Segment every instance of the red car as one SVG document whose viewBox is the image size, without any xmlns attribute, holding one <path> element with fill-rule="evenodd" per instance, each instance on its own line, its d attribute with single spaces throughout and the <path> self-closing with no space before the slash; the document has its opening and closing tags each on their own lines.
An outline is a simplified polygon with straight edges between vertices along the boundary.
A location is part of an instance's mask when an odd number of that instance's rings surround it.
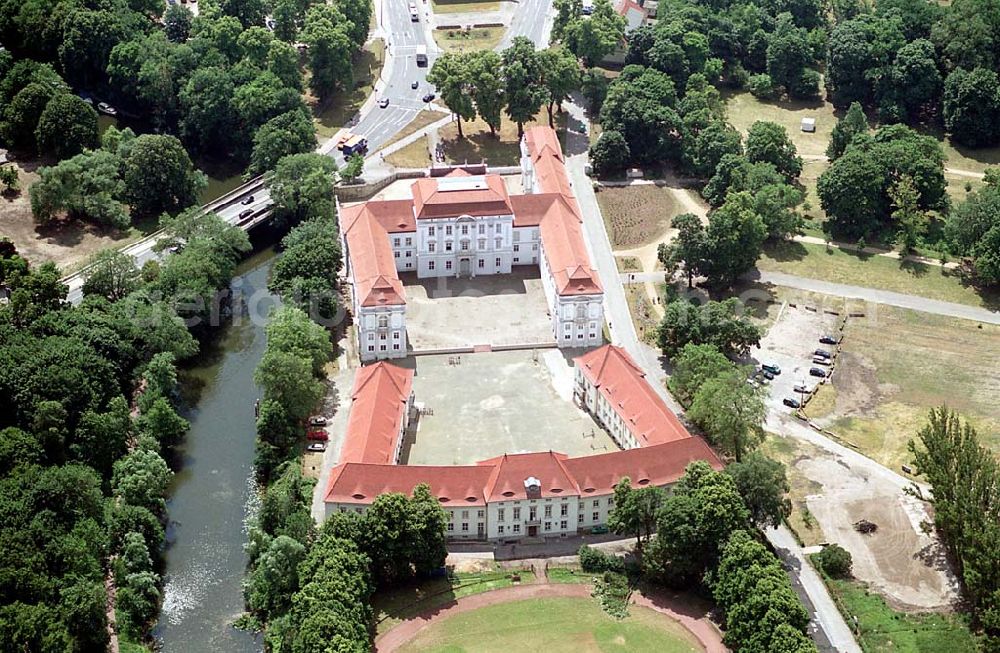
<svg viewBox="0 0 1000 653">
<path fill-rule="evenodd" d="M 307 431 L 307 440 L 328 441 L 328 435 L 325 430 L 321 429 L 314 430 Z"/>
</svg>

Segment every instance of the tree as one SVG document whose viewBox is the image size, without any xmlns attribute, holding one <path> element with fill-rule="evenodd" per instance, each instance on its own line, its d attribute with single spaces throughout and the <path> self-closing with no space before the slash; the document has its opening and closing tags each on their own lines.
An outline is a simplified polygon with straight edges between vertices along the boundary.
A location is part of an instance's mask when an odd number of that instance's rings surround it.
<svg viewBox="0 0 1000 653">
<path fill-rule="evenodd" d="M 672 242 L 660 244 L 658 248 L 658 258 L 663 263 L 666 270 L 673 274 L 682 266 L 687 277 L 688 288 L 693 288 L 693 278 L 701 273 L 705 261 L 706 251 L 706 238 L 704 225 L 699 217 L 690 213 L 685 213 L 674 217 L 671 222 L 671 227 L 677 230 L 677 234 Z"/>
<path fill-rule="evenodd" d="M 323 395 L 323 385 L 314 379 L 310 360 L 285 352 L 270 349 L 264 355 L 254 375 L 255 381 L 263 387 L 265 397 L 276 401 L 284 407 L 290 419 L 302 419 L 307 418 Z"/>
<path fill-rule="evenodd" d="M 558 106 L 562 112 L 562 102 L 568 97 L 570 92 L 580 87 L 580 71 L 578 62 L 571 52 L 561 46 L 553 46 L 539 52 L 539 56 L 542 69 L 543 81 L 548 97 L 547 108 L 550 128 L 555 128 L 553 117 L 553 105 Z"/>
<path fill-rule="evenodd" d="M 892 213 L 892 218 L 896 222 L 898 231 L 897 239 L 904 253 L 913 249 L 926 232 L 929 222 L 929 216 L 919 206 L 919 194 L 911 177 L 903 174 L 893 185 L 889 191 L 889 195 L 895 208 Z"/>
<path fill-rule="evenodd" d="M 14 166 L 4 166 L 0 168 L 0 184 L 4 185 L 3 194 L 18 194 L 21 188 L 18 173 L 18 169 Z"/>
<path fill-rule="evenodd" d="M 322 101 L 326 101 L 335 90 L 350 88 L 353 83 L 353 74 L 350 60 L 354 49 L 350 36 L 354 26 L 335 5 L 319 4 L 310 7 L 306 12 L 301 37 L 303 42 L 309 45 L 308 56 L 311 73 L 310 87 L 314 95 Z"/>
<path fill-rule="evenodd" d="M 797 178 L 801 173 L 802 167 L 802 159 L 798 157 L 794 143 L 790 140 L 784 127 L 773 122 L 757 121 L 750 128 L 747 135 L 746 150 L 747 157 L 750 162 L 764 162 L 771 163 L 776 169 L 780 173 L 790 180 Z"/>
<path fill-rule="evenodd" d="M 689 405 L 697 392 L 706 381 L 719 375 L 729 371 L 733 368 L 733 364 L 718 348 L 711 344 L 697 344 L 689 343 L 684 345 L 672 360 L 673 370 L 669 380 L 669 385 L 672 392 L 684 405 Z"/>
<path fill-rule="evenodd" d="M 688 166 L 695 175 L 704 178 L 712 177 L 721 160 L 728 155 L 743 155 L 742 137 L 739 132 L 725 121 L 715 120 L 695 135 L 693 139 L 685 140 L 685 158 Z"/>
<path fill-rule="evenodd" d="M 815 555 L 815 559 L 821 569 L 828 575 L 834 578 L 848 578 L 851 576 L 852 560 L 851 554 L 836 543 L 824 546 L 820 552 Z"/>
<path fill-rule="evenodd" d="M 957 254 L 970 257 L 977 277 L 984 284 L 995 284 L 1000 282 L 1000 250 L 997 246 L 1000 241 L 1000 190 L 995 181 L 988 181 L 985 187 L 968 194 L 965 200 L 949 213 L 945 227 L 945 231 L 951 250 Z M 988 180 L 994 173 L 988 169 Z"/>
<path fill-rule="evenodd" d="M 267 57 L 267 70 L 273 74 L 287 87 L 298 91 L 302 91 L 302 75 L 299 69 L 299 54 L 294 46 L 281 40 L 275 39 L 270 44 Z"/>
<path fill-rule="evenodd" d="M 694 423 L 704 430 L 709 440 L 727 454 L 735 458 L 738 463 L 751 451 L 762 442 L 766 435 L 763 428 L 766 409 L 760 390 L 746 383 L 746 375 L 737 369 L 706 380 L 695 394 L 687 414 Z"/>
<path fill-rule="evenodd" d="M 86 270 L 86 279 L 82 288 L 84 295 L 99 295 L 113 302 L 123 298 L 138 288 L 139 280 L 139 274 L 132 258 L 118 250 L 110 249 L 104 249 L 97 253 Z"/>
<path fill-rule="evenodd" d="M 869 129 L 868 122 L 860 103 L 855 101 L 850 106 L 843 119 L 838 121 L 831 134 L 831 139 L 826 152 L 827 157 L 832 161 L 840 157 L 857 134 L 866 134 Z"/>
<path fill-rule="evenodd" d="M 591 16 L 583 16 L 582 11 L 562 29 L 562 38 L 567 47 L 573 54 L 582 59 L 588 67 L 594 66 L 621 43 L 624 37 L 625 19 L 615 11 L 609 0 L 595 0 Z"/>
<path fill-rule="evenodd" d="M 237 117 L 233 101 L 235 87 L 228 73 L 220 67 L 202 67 L 194 71 L 178 94 L 182 117 L 179 126 L 181 135 L 187 145 L 197 152 L 225 155 L 241 140 L 237 123 Z"/>
<path fill-rule="evenodd" d="M 496 136 L 496 131 L 501 127 L 502 111 L 505 105 L 504 88 L 504 81 L 502 73 L 500 56 L 492 50 L 474 51 L 469 54 L 472 83 L 472 99 L 479 117 L 489 126 L 492 136 Z"/>
<path fill-rule="evenodd" d="M 333 216 L 334 208 L 334 175 L 337 167 L 330 157 L 314 153 L 302 153 L 285 156 L 278 161 L 273 174 L 265 180 L 274 204 L 274 211 L 276 217 L 293 225 L 314 218 L 328 218 Z"/>
<path fill-rule="evenodd" d="M 245 581 L 245 593 L 250 610 L 259 615 L 266 621 L 273 617 L 286 613 L 290 607 L 292 596 L 299 586 L 298 565 L 306 556 L 306 547 L 292 538 L 282 535 L 272 540 L 266 551 L 259 557 Z"/>
<path fill-rule="evenodd" d="M 706 278 L 707 283 L 712 286 L 729 287 L 743 274 L 753 269 L 761 253 L 768 231 L 761 216 L 757 213 L 754 200 L 749 192 L 729 193 L 722 206 L 710 214 L 704 238 L 703 258 L 698 269 Z"/>
<path fill-rule="evenodd" d="M 63 35 L 58 50 L 59 59 L 63 70 L 69 80 L 84 88 L 92 87 L 101 81 L 105 74 L 110 53 L 114 46 L 128 37 L 130 32 L 139 31 L 128 25 L 124 17 L 109 10 L 93 11 L 81 8 L 73 11 L 66 17 L 62 27 Z"/>
<path fill-rule="evenodd" d="M 641 553 L 644 542 L 648 542 L 655 530 L 658 511 L 667 494 L 659 486 L 649 486 L 636 489 L 632 487 L 631 480 L 624 476 L 614 487 L 614 507 L 609 514 L 608 527 L 618 535 L 635 535 L 637 548 Z"/>
<path fill-rule="evenodd" d="M 70 581 L 59 592 L 59 605 L 62 618 L 80 650 L 102 650 L 107 646 L 109 639 L 107 628 L 107 594 L 102 583 L 90 580 L 78 579 L 74 582 Z"/>
<path fill-rule="evenodd" d="M 179 415 L 170 404 L 167 398 L 160 396 L 153 400 L 148 408 L 142 415 L 138 424 L 142 434 L 152 438 L 163 448 L 175 446 L 181 442 L 189 427 L 189 422 Z"/>
<path fill-rule="evenodd" d="M 730 464 L 725 470 L 734 480 L 749 510 L 751 521 L 758 527 L 777 527 L 791 514 L 791 501 L 786 497 L 790 489 L 787 481 L 784 465 L 765 456 L 758 452 L 753 452 L 742 461 Z"/>
<path fill-rule="evenodd" d="M 144 508 L 157 515 L 165 515 L 165 498 L 172 473 L 161 456 L 154 451 L 135 450 L 114 463 L 112 479 L 111 483 L 115 497 L 126 504 Z"/>
<path fill-rule="evenodd" d="M 99 143 L 96 111 L 79 97 L 68 93 L 60 93 L 53 96 L 46 105 L 39 118 L 35 136 L 41 154 L 51 153 L 61 160 L 80 153 L 85 149 L 92 149 L 97 147 Z"/>
<path fill-rule="evenodd" d="M 163 16 L 165 30 L 167 38 L 174 43 L 184 43 L 188 38 L 190 34 L 192 26 L 193 16 L 190 10 L 182 4 L 174 4 L 168 6 Z"/>
<path fill-rule="evenodd" d="M 658 331 L 658 343 L 664 354 L 672 359 L 687 344 L 711 344 L 728 356 L 741 356 L 746 354 L 751 346 L 760 344 L 761 330 L 749 320 L 746 307 L 742 306 L 737 298 L 730 298 L 721 302 L 709 301 L 700 306 L 683 299 L 672 301 L 665 306 L 665 314 Z"/>
<path fill-rule="evenodd" d="M 508 116 L 518 124 L 518 138 L 523 137 L 523 124 L 534 118 L 545 101 L 546 91 L 542 81 L 541 61 L 533 43 L 527 38 L 519 36 L 513 39 L 510 46 L 501 53 L 501 62 L 505 83 L 504 94 L 507 103 L 506 110 Z"/>
<path fill-rule="evenodd" d="M 801 81 L 807 66 L 812 63 L 812 54 L 808 43 L 806 30 L 793 24 L 790 15 L 784 14 L 778 17 L 774 31 L 769 37 L 766 52 L 767 72 L 773 84 L 785 88 L 791 97 L 815 97 L 815 89 L 809 89 L 802 86 Z"/>
<path fill-rule="evenodd" d="M 372 0 L 337 0 L 336 5 L 352 25 L 352 29 L 349 32 L 352 42 L 359 48 L 363 46 L 368 36 L 370 23 L 373 11 L 373 5 Z"/>
<path fill-rule="evenodd" d="M 612 175 L 621 172 L 626 168 L 631 157 L 628 145 L 623 135 L 615 130 L 602 131 L 598 139 L 590 148 L 589 157 L 595 171 L 600 175 Z"/>
<path fill-rule="evenodd" d="M 29 188 L 33 218 L 37 224 L 44 225 L 51 223 L 64 211 L 72 217 L 119 229 L 126 229 L 131 221 L 121 200 L 125 192 L 125 185 L 119 175 L 120 162 L 117 156 L 101 150 L 76 155 L 51 167 L 39 168 L 40 179 Z"/>
<path fill-rule="evenodd" d="M 970 72 L 959 67 L 949 75 L 944 83 L 943 110 L 945 126 L 957 143 L 976 148 L 992 146 L 1000 141 L 1000 78 L 995 71 L 983 68 L 976 68 Z"/>
<path fill-rule="evenodd" d="M 36 131 L 40 116 L 47 104 L 58 91 L 46 83 L 33 82 L 21 89 L 4 109 L 0 115 L 0 134 L 13 146 L 28 151 L 37 151 Z"/>
<path fill-rule="evenodd" d="M 303 311 L 293 307 L 281 307 L 271 314 L 266 330 L 269 352 L 282 352 L 310 361 L 313 376 L 320 377 L 332 351 L 332 345 L 328 334 L 325 329 L 311 321 Z"/>
<path fill-rule="evenodd" d="M 926 39 L 916 39 L 905 44 L 898 52 L 889 73 L 877 89 L 879 96 L 879 113 L 887 120 L 911 121 L 927 110 L 935 111 L 941 95 L 942 81 L 933 44 Z"/>
<path fill-rule="evenodd" d="M 165 212 L 173 214 L 195 204 L 201 192 L 207 184 L 207 177 L 194 167 L 190 158 L 178 139 L 169 135 L 143 134 L 132 141 L 122 163 L 123 177 L 125 184 L 125 197 L 137 215 L 155 215 Z"/>
<path fill-rule="evenodd" d="M 224 15 L 235 17 L 245 29 L 255 26 L 263 26 L 266 13 L 268 9 L 264 0 L 220 0 L 219 7 Z"/>
<path fill-rule="evenodd" d="M 254 144 L 250 164 L 245 175 L 249 178 L 257 176 L 273 168 L 281 158 L 293 154 L 311 152 L 316 148 L 315 125 L 304 111 L 296 109 L 280 115 L 266 122 L 255 134 L 253 140 Z"/>
</svg>

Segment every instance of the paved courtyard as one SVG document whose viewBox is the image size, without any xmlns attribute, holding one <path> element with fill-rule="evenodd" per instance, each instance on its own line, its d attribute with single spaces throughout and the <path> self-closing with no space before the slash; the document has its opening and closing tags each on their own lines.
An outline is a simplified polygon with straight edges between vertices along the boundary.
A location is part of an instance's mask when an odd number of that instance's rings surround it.
<svg viewBox="0 0 1000 653">
<path fill-rule="evenodd" d="M 554 343 L 546 301 L 538 268 L 534 266 L 519 266 L 510 275 L 494 275 L 463 279 L 452 278 L 418 279 L 415 273 L 402 274 L 407 300 L 407 327 L 410 349 L 420 351 L 484 345 L 509 345 Z"/>
<path fill-rule="evenodd" d="M 401 463 L 449 465 L 468 464 L 506 453 L 518 453 L 551 449 L 574 456 L 618 450 L 606 432 L 572 402 L 573 371 L 571 355 L 580 355 L 581 351 L 563 353 L 555 348 L 469 354 L 413 357 L 401 361 L 402 366 L 415 367 L 414 389 L 417 407 L 423 410 L 404 442 Z"/>
</svg>

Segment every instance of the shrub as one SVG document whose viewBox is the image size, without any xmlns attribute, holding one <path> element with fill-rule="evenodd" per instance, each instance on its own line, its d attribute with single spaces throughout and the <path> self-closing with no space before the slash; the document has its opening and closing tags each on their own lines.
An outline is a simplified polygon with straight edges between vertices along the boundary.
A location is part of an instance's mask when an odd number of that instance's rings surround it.
<svg viewBox="0 0 1000 653">
<path fill-rule="evenodd" d="M 578 553 L 581 567 L 583 571 L 591 573 L 603 573 L 609 571 L 623 573 L 625 569 L 625 565 L 623 559 L 586 545 L 582 545 Z"/>
<path fill-rule="evenodd" d="M 776 89 L 770 76 L 766 74 L 759 74 L 751 76 L 748 82 L 748 89 L 753 96 L 759 99 L 765 100 L 774 99 L 776 95 Z"/>
<path fill-rule="evenodd" d="M 823 548 L 819 553 L 815 555 L 814 559 L 824 572 L 828 575 L 835 578 L 846 578 L 851 576 L 852 558 L 849 552 L 837 544 L 831 544 Z"/>
</svg>

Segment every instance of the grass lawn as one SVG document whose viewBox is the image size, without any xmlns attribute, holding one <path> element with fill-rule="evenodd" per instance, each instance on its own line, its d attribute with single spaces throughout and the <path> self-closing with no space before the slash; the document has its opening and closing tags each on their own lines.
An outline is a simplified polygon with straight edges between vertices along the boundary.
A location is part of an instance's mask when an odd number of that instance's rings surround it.
<svg viewBox="0 0 1000 653">
<path fill-rule="evenodd" d="M 428 139 L 426 135 L 412 143 L 386 156 L 385 159 L 388 163 L 400 168 L 426 168 L 431 162 Z"/>
<path fill-rule="evenodd" d="M 563 653 L 655 651 L 659 653 L 692 653 L 703 650 L 691 634 L 676 622 L 649 609 L 630 607 L 630 617 L 620 621 L 614 620 L 603 612 L 595 600 L 569 598 L 548 598 L 499 604 L 456 615 L 424 629 L 420 634 L 399 650 L 405 652 L 419 651 L 443 653 L 476 652 L 545 651 L 549 653 Z"/>
<path fill-rule="evenodd" d="M 798 276 L 845 284 L 886 290 L 968 305 L 985 307 L 996 306 L 1000 298 L 996 292 L 980 292 L 969 286 L 965 286 L 957 275 L 938 266 L 900 262 L 889 258 L 872 255 L 863 255 L 818 245 L 784 241 L 767 244 L 756 266 L 761 270 L 776 271 Z"/>
<path fill-rule="evenodd" d="M 445 52 L 464 52 L 494 49 L 499 43 L 502 38 L 506 28 L 502 27 L 480 28 L 445 30 L 439 29 L 434 31 L 434 38 L 439 47 Z"/>
<path fill-rule="evenodd" d="M 764 102 L 756 98 L 748 92 L 725 93 L 723 97 L 726 104 L 728 121 L 745 135 L 753 123 L 759 121 L 770 121 L 784 126 L 790 138 L 795 144 L 799 154 L 814 155 L 824 155 L 833 129 L 837 122 L 832 103 L 820 101 L 780 101 Z M 816 131 L 812 133 L 801 132 L 801 120 L 806 117 L 816 118 Z"/>
<path fill-rule="evenodd" d="M 413 120 L 402 129 L 390 140 L 385 143 L 380 149 L 384 149 L 414 133 L 447 116 L 447 114 L 441 112 L 428 110 L 425 109 L 420 111 Z"/>
<path fill-rule="evenodd" d="M 433 10 L 435 14 L 453 13 L 460 13 L 482 11 L 497 11 L 500 7 L 500 2 L 493 0 L 472 1 L 462 0 L 432 0 Z"/>
<path fill-rule="evenodd" d="M 840 609 L 849 624 L 855 616 L 858 621 L 858 640 L 862 650 L 868 653 L 882 653 L 889 650 L 898 653 L 974 653 L 979 650 L 977 639 L 962 620 L 956 615 L 931 613 L 908 614 L 892 610 L 880 596 L 867 590 L 863 583 L 852 580 L 835 580 L 824 576 L 825 581 Z"/>
<path fill-rule="evenodd" d="M 1000 394 L 1000 368 L 997 364 L 997 354 L 1000 350 L 1000 327 L 951 318 L 879 305 L 877 313 L 869 317 L 849 320 L 844 335 L 842 357 L 832 381 L 807 407 L 811 418 L 826 418 L 831 430 L 859 447 L 863 453 L 894 469 L 910 459 L 906 444 L 925 423 L 928 409 L 945 403 L 972 421 L 985 445 L 1000 453 L 1000 407 L 995 400 Z"/>
<path fill-rule="evenodd" d="M 325 139 L 332 137 L 359 109 L 372 92 L 375 82 L 379 77 L 384 60 L 385 43 L 380 39 L 374 39 L 358 54 L 353 63 L 355 86 L 350 92 L 338 93 L 324 103 L 320 103 L 310 96 L 307 100 L 312 108 L 318 138 Z"/>
<path fill-rule="evenodd" d="M 550 583 L 559 584 L 587 584 L 592 582 L 595 574 L 584 572 L 581 569 L 573 567 L 550 567 L 546 569 L 546 575 Z"/>
<path fill-rule="evenodd" d="M 471 121 L 463 121 L 462 126 L 465 139 L 459 139 L 457 123 L 453 122 L 441 128 L 439 134 L 447 162 L 453 164 L 478 163 L 484 160 L 493 166 L 514 166 L 519 164 L 520 158 L 519 140 L 517 134 L 517 124 L 504 116 L 496 137 L 490 134 L 489 126 L 478 117 Z M 548 125 L 547 111 L 543 107 L 535 119 L 525 124 L 525 129 L 538 124 Z M 555 114 L 556 128 L 561 132 L 565 127 L 565 114 Z"/>
<path fill-rule="evenodd" d="M 645 184 L 619 188 L 614 187 L 602 188 L 596 195 L 614 249 L 630 248 L 648 244 L 659 240 L 660 235 L 670 227 L 670 221 L 678 213 L 679 209 L 669 189 L 651 184 Z"/>
<path fill-rule="evenodd" d="M 478 573 L 457 573 L 453 577 L 432 579 L 411 586 L 397 588 L 389 592 L 376 594 L 373 599 L 373 603 L 377 635 L 385 632 L 401 622 L 424 610 L 447 605 L 460 598 L 476 594 L 509 587 L 514 584 L 510 577 L 512 572 L 498 570 Z M 520 583 L 531 583 L 535 579 L 531 570 L 515 572 L 520 575 Z"/>
</svg>

